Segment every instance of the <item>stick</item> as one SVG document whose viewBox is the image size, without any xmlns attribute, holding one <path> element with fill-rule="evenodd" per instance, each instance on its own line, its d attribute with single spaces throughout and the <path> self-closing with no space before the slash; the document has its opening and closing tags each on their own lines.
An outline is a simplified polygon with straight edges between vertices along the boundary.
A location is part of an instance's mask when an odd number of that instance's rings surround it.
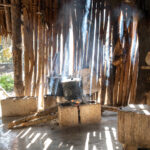
<svg viewBox="0 0 150 150">
<path fill-rule="evenodd" d="M 123 63 L 120 67 L 121 67 L 120 81 L 119 88 L 119 92 L 118 103 L 117 103 L 119 107 L 121 105 L 122 101 L 123 85 L 124 73 L 125 67 Z"/>
<path fill-rule="evenodd" d="M 35 96 L 36 94 L 35 95 L 36 91 L 35 93 L 36 87 L 37 73 L 37 44 L 38 36 L 37 38 L 38 34 L 38 19 L 36 14 L 37 8 L 37 0 L 34 0 L 35 5 L 34 12 L 34 39 L 35 37 L 34 43 L 35 47 L 34 48 L 34 61 L 35 59 L 34 64 L 34 71 L 33 86 L 33 91 L 32 96 Z"/>
<path fill-rule="evenodd" d="M 5 12 L 6 24 L 7 28 L 7 32 L 10 33 L 11 33 L 11 21 L 10 8 L 6 6 L 4 8 Z M 8 0 L 4 0 L 4 6 L 7 2 L 8 4 Z"/>
<path fill-rule="evenodd" d="M 20 124 L 16 126 L 14 126 L 12 127 L 16 129 L 17 128 L 21 128 L 30 126 L 37 125 L 43 123 L 45 123 L 52 120 L 57 118 L 57 114 L 53 115 L 49 115 L 34 119 L 35 120 L 30 120 L 29 122 L 25 122 Z"/>
<path fill-rule="evenodd" d="M 113 105 L 114 107 L 117 103 L 118 89 L 118 83 L 120 75 L 120 67 L 119 65 L 116 69 L 115 80 L 113 91 Z"/>
<path fill-rule="evenodd" d="M 107 106 L 103 105 L 100 107 L 102 107 L 102 111 L 109 111 L 118 112 L 118 108 L 120 107 Z"/>
<path fill-rule="evenodd" d="M 39 112 L 38 112 L 34 114 L 20 119 L 16 120 L 13 121 L 8 124 L 8 128 L 13 128 L 13 127 L 25 122 L 27 122 L 33 119 L 46 115 L 57 112 L 57 107 L 52 107 L 54 108 L 49 109 Z"/>
</svg>

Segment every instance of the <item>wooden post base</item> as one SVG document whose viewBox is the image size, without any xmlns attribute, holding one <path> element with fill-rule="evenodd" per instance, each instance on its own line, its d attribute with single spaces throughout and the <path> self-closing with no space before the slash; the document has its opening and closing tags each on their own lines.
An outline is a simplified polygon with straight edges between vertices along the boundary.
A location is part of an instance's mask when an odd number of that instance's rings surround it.
<svg viewBox="0 0 150 150">
<path fill-rule="evenodd" d="M 138 148 L 136 146 L 124 145 L 123 146 L 123 150 L 138 150 Z"/>
</svg>

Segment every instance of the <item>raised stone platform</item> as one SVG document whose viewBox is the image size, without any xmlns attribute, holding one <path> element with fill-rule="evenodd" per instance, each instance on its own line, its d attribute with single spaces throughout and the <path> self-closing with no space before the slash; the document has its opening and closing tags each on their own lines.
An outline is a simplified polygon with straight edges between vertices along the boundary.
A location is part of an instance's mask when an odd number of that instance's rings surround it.
<svg viewBox="0 0 150 150">
<path fill-rule="evenodd" d="M 32 113 L 37 111 L 37 98 L 35 97 L 11 97 L 1 100 L 0 101 L 1 115 L 2 117 L 17 116 L 23 116 L 28 115 Z"/>
<path fill-rule="evenodd" d="M 98 103 L 88 103 L 90 104 L 86 104 L 72 105 L 74 106 L 70 105 L 66 106 L 60 104 L 58 107 L 58 112 L 59 124 L 61 127 L 67 126 L 65 127 L 72 126 L 76 126 L 80 124 L 82 125 L 87 124 L 95 124 L 100 123 L 101 115 L 101 105 Z"/>
<path fill-rule="evenodd" d="M 120 142 L 124 145 L 124 150 L 136 150 L 139 148 L 150 148 L 150 106 L 146 105 L 134 105 L 132 104 L 128 106 L 120 108 L 118 112 L 118 138 Z"/>
</svg>

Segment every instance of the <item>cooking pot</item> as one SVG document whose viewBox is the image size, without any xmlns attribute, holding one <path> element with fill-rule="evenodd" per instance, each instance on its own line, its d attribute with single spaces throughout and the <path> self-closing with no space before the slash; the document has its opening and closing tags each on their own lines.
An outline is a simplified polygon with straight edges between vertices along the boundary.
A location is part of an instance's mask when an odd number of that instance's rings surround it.
<svg viewBox="0 0 150 150">
<path fill-rule="evenodd" d="M 69 100 L 82 99 L 83 88 L 82 87 L 82 82 L 81 78 L 72 78 L 63 80 L 62 81 L 63 92 L 65 99 Z"/>
</svg>

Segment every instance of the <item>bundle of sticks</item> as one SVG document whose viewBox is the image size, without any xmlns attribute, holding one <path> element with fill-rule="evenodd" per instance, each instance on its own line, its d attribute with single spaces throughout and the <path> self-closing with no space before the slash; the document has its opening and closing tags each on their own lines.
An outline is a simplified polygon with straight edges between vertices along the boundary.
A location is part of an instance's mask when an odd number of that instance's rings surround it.
<svg viewBox="0 0 150 150">
<path fill-rule="evenodd" d="M 57 116 L 57 112 L 58 108 L 56 107 L 54 107 L 52 108 L 38 112 L 35 113 L 26 117 L 16 120 L 12 121 L 13 122 L 8 123 L 8 128 L 11 129 L 21 128 L 35 125 L 45 123 L 50 121 L 56 119 L 58 115 Z"/>
</svg>

